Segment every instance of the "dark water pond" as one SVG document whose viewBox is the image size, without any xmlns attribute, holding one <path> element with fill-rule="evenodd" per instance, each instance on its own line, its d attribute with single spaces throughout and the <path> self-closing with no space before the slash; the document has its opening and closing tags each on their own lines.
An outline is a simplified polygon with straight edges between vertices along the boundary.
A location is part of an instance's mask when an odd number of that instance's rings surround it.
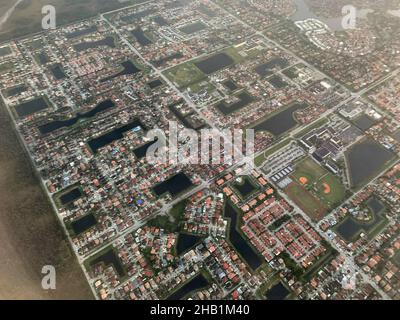
<svg viewBox="0 0 400 320">
<path fill-rule="evenodd" d="M 280 282 L 279 283 L 275 285 L 265 293 L 265 298 L 266 296 L 267 300 L 283 300 L 289 295 L 290 291 Z"/>
<path fill-rule="evenodd" d="M 68 192 L 61 195 L 59 199 L 62 205 L 65 205 L 74 201 L 82 197 L 82 193 L 80 189 L 78 188 L 74 188 L 74 189 Z"/>
<path fill-rule="evenodd" d="M 146 156 L 146 155 L 148 148 L 157 142 L 157 139 L 153 141 L 151 141 L 137 148 L 133 151 L 135 155 L 138 159 L 141 159 Z"/>
<path fill-rule="evenodd" d="M 109 249 L 109 250 L 100 256 L 90 262 L 90 266 L 94 266 L 100 263 L 102 263 L 106 266 L 108 266 L 112 265 L 116 271 L 119 276 L 119 277 L 123 277 L 126 273 L 119 258 L 116 254 L 113 249 Z"/>
<path fill-rule="evenodd" d="M 152 63 L 154 66 L 159 67 L 160 67 L 166 63 L 175 59 L 179 59 L 183 58 L 183 54 L 179 52 L 177 52 L 165 57 L 158 60 L 153 60 Z"/>
<path fill-rule="evenodd" d="M 275 70 L 278 66 L 280 70 L 281 69 L 287 67 L 289 64 L 287 60 L 283 58 L 275 58 L 265 63 L 260 65 L 255 68 L 255 72 L 262 77 L 270 76 L 273 74 L 273 70 Z"/>
<path fill-rule="evenodd" d="M 155 79 L 157 80 L 154 80 L 148 83 L 148 86 L 152 89 L 159 87 L 159 86 L 163 85 L 163 82 L 159 79 Z"/>
<path fill-rule="evenodd" d="M 250 182 L 248 178 L 246 178 L 240 183 L 236 183 L 234 186 L 234 188 L 238 190 L 243 200 L 245 198 L 256 190 L 258 189 Z"/>
<path fill-rule="evenodd" d="M 384 215 L 385 205 L 380 201 L 376 198 L 372 197 L 367 203 L 368 208 L 370 209 L 373 216 L 372 220 L 368 222 L 359 221 L 354 218 L 350 216 L 337 226 L 336 230 L 340 236 L 348 242 L 350 242 L 354 240 L 358 234 L 362 232 L 366 232 L 368 234 L 380 225 L 385 219 Z"/>
<path fill-rule="evenodd" d="M 30 101 L 22 103 L 21 104 L 16 106 L 15 109 L 19 117 L 23 118 L 24 117 L 32 115 L 38 112 L 46 109 L 50 107 L 47 103 L 45 98 L 41 97 Z"/>
<path fill-rule="evenodd" d="M 123 69 L 122 71 L 118 73 L 105 78 L 100 81 L 102 83 L 113 79 L 122 76 L 135 74 L 141 71 L 135 64 L 128 60 L 120 64 L 122 65 Z"/>
<path fill-rule="evenodd" d="M 275 115 L 269 118 L 258 124 L 253 128 L 257 132 L 267 131 L 277 137 L 285 133 L 296 126 L 298 124 L 294 116 L 294 112 L 304 108 L 308 105 L 304 104 L 296 103 Z"/>
<path fill-rule="evenodd" d="M 186 234 L 187 233 L 179 233 L 179 235 L 177 241 L 177 247 L 176 245 L 177 254 L 180 255 L 185 252 L 187 251 L 199 243 L 199 242 L 204 238 L 199 236 Z"/>
<path fill-rule="evenodd" d="M 4 92 L 5 97 L 12 97 L 24 92 L 28 89 L 27 86 L 23 85 L 19 85 L 17 86 L 5 89 Z"/>
<path fill-rule="evenodd" d="M 56 64 L 52 66 L 51 65 L 50 69 L 52 73 L 55 78 L 55 79 L 60 80 L 64 79 L 66 76 L 66 75 L 61 65 L 60 64 Z"/>
<path fill-rule="evenodd" d="M 218 103 L 216 107 L 219 111 L 225 115 L 228 115 L 241 109 L 245 107 L 254 101 L 255 101 L 254 97 L 251 96 L 248 92 L 244 91 L 239 94 L 235 97 L 239 100 L 234 102 L 229 105 L 227 105 L 225 101 Z"/>
<path fill-rule="evenodd" d="M 233 91 L 234 91 L 239 88 L 238 87 L 234 81 L 232 80 L 228 80 L 223 83 L 223 84 L 228 90 L 232 92 Z"/>
<path fill-rule="evenodd" d="M 169 23 L 166 19 L 161 16 L 155 16 L 153 20 L 160 26 L 162 27 L 165 26 L 169 25 Z"/>
<path fill-rule="evenodd" d="M 10 47 L 8 46 L 3 46 L 5 47 L 0 47 L 0 57 L 5 56 L 11 54 L 11 52 L 12 52 Z"/>
<path fill-rule="evenodd" d="M 384 167 L 384 165 L 395 157 L 393 153 L 383 147 L 371 139 L 367 139 L 362 142 L 355 145 L 346 153 L 347 164 L 352 187 L 358 187 L 367 182 L 375 175 L 377 175 Z"/>
<path fill-rule="evenodd" d="M 143 46 L 146 46 L 152 43 L 152 42 L 146 35 L 141 28 L 136 28 L 136 29 L 132 31 L 133 36 L 134 36 L 139 44 Z"/>
<path fill-rule="evenodd" d="M 160 196 L 166 193 L 170 193 L 172 197 L 175 197 L 181 193 L 187 190 L 193 186 L 193 184 L 189 178 L 187 177 L 185 173 L 181 172 L 176 175 L 157 185 L 152 188 L 155 193 L 159 196 Z"/>
<path fill-rule="evenodd" d="M 210 285 L 210 284 L 205 277 L 201 274 L 199 274 L 187 283 L 184 285 L 178 290 L 172 294 L 166 299 L 169 300 L 179 300 L 183 298 L 189 294 L 190 293 L 201 289 L 206 287 Z"/>
<path fill-rule="evenodd" d="M 201 31 L 207 28 L 207 26 L 203 23 L 199 21 L 185 26 L 179 29 L 182 32 L 188 35 Z"/>
<path fill-rule="evenodd" d="M 50 63 L 50 58 L 48 56 L 45 52 L 40 52 L 37 56 L 39 60 L 39 63 L 42 65 L 44 65 L 48 63 L 49 61 Z"/>
<path fill-rule="evenodd" d="M 225 53 L 219 53 L 203 60 L 195 63 L 196 67 L 200 69 L 205 74 L 209 75 L 225 68 L 233 64 L 234 64 L 234 60 L 228 55 Z"/>
<path fill-rule="evenodd" d="M 275 75 L 268 79 L 268 82 L 274 86 L 275 88 L 280 89 L 281 89 L 287 86 L 287 83 L 279 76 Z"/>
<path fill-rule="evenodd" d="M 373 126 L 376 122 L 365 114 L 362 115 L 358 117 L 353 121 L 356 126 L 360 129 L 364 131 L 367 130 Z"/>
<path fill-rule="evenodd" d="M 71 226 L 75 234 L 76 235 L 80 234 L 88 230 L 92 227 L 97 224 L 96 218 L 95 218 L 93 214 L 89 214 L 71 223 Z"/>
</svg>

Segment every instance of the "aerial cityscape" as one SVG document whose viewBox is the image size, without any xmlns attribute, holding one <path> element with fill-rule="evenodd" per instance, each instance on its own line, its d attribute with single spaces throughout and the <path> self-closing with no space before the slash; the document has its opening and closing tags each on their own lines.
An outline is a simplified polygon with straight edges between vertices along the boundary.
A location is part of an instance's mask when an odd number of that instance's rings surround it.
<svg viewBox="0 0 400 320">
<path fill-rule="evenodd" d="M 191 300 L 400 300 L 400 0 L 170 0 L 82 1 L 67 8 L 68 1 L 0 1 L 0 243 L 0 275 L 0 299 Z M 44 30 L 42 6 L 54 5 L 58 26 Z M 54 285 L 44 270 L 53 270 L 57 275 Z"/>
</svg>

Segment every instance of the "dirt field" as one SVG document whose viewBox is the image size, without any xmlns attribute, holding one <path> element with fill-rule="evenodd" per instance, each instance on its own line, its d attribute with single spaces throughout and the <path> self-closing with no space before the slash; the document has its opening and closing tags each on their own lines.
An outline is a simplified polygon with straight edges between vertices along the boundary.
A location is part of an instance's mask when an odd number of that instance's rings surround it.
<svg viewBox="0 0 400 320">
<path fill-rule="evenodd" d="M 33 172 L 29 162 L 19 143 L 2 104 L 0 104 L 0 256 L 0 299 L 92 299 L 92 293 L 62 231 L 57 219 Z M 41 289 L 41 269 L 43 265 L 55 265 L 57 274 L 57 289 L 49 293 Z"/>
</svg>

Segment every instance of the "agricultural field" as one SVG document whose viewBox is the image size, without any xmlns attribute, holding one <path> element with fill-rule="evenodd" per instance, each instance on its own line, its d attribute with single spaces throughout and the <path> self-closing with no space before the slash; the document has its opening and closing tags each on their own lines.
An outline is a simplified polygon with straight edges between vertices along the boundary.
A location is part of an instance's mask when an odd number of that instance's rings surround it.
<svg viewBox="0 0 400 320">
<path fill-rule="evenodd" d="M 48 5 L 53 5 L 56 9 L 56 21 L 59 25 L 86 18 L 97 15 L 100 12 L 105 12 L 141 2 L 140 0 L 129 0 L 125 1 L 111 0 L 88 0 L 84 1 L 78 0 L 26 0 L 20 2 L 15 8 L 6 22 L 0 26 L 0 42 L 27 35 L 33 33 L 42 31 L 41 27 L 41 23 L 43 16 L 41 12 L 43 6 Z M 13 6 L 12 5 L 18 1 L 0 0 L 0 16 Z"/>
</svg>

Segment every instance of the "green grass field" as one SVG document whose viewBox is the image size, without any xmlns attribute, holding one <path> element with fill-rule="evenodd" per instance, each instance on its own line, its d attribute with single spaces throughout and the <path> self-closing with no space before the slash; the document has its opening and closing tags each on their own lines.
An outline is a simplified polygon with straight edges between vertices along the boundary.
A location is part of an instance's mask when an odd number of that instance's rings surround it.
<svg viewBox="0 0 400 320">
<path fill-rule="evenodd" d="M 323 203 L 319 200 L 303 186 L 302 186 L 297 183 L 293 183 L 285 189 L 285 193 L 309 216 L 314 220 L 319 220 L 323 218 L 327 211 L 326 207 L 322 204 Z"/>
<path fill-rule="evenodd" d="M 174 83 L 181 88 L 192 86 L 197 83 L 206 78 L 206 75 L 200 70 L 196 67 L 192 61 L 190 61 L 171 68 L 165 71 L 165 75 Z"/>
</svg>

